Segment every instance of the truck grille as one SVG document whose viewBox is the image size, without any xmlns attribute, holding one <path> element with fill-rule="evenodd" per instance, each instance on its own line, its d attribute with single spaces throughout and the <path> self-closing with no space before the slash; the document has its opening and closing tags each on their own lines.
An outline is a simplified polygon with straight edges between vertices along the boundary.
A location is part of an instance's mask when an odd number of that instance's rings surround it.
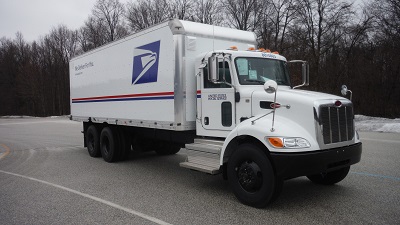
<svg viewBox="0 0 400 225">
<path fill-rule="evenodd" d="M 322 126 L 322 130 L 321 130 L 323 138 L 324 144 L 328 144 L 346 141 L 352 140 L 354 136 L 354 125 L 353 118 L 354 118 L 352 105 L 342 105 L 341 107 L 337 107 L 330 105 L 321 105 L 320 108 L 320 125 Z"/>
</svg>

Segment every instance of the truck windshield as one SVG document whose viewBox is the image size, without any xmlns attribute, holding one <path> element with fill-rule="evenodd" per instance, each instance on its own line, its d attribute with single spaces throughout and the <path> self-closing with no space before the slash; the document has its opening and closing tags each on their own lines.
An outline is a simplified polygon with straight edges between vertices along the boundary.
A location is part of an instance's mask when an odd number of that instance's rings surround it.
<svg viewBox="0 0 400 225">
<path fill-rule="evenodd" d="M 288 74 L 287 66 L 285 61 L 271 59 L 261 58 L 252 58 L 236 58 L 235 61 L 238 76 L 240 84 L 245 85 L 251 85 L 264 84 L 266 80 L 271 80 L 271 79 L 276 81 L 278 85 L 285 85 L 290 86 L 290 82 Z"/>
</svg>

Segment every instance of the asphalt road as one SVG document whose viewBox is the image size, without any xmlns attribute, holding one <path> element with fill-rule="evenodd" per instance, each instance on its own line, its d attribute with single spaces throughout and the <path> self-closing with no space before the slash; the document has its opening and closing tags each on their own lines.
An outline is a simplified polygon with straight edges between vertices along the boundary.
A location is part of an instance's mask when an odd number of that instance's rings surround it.
<svg viewBox="0 0 400 225">
<path fill-rule="evenodd" d="M 236 200 L 228 184 L 220 175 L 212 176 L 178 167 L 180 162 L 186 158 L 182 153 L 170 156 L 158 156 L 154 153 L 132 154 L 129 160 L 112 164 L 104 162 L 101 158 L 91 158 L 83 147 L 81 130 L 82 124 L 63 118 L 33 118 L 7 119 L 1 118 L 0 123 L 0 224 L 237 224 L 400 224 L 400 134 L 382 133 L 360 133 L 363 143 L 363 153 L 361 162 L 353 166 L 346 180 L 332 186 L 324 186 L 313 184 L 304 177 L 293 179 L 285 182 L 282 193 L 277 201 L 265 209 L 256 209 L 243 205 Z"/>
</svg>

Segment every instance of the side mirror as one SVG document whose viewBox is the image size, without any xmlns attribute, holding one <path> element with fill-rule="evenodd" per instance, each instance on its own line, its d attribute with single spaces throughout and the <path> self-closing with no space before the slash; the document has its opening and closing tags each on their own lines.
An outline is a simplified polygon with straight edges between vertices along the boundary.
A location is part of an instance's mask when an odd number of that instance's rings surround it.
<svg viewBox="0 0 400 225">
<path fill-rule="evenodd" d="M 272 80 L 269 80 L 265 82 L 263 88 L 264 86 L 264 90 L 269 94 L 272 94 L 276 92 L 277 90 L 278 85 L 277 85 L 276 81 Z"/>
<path fill-rule="evenodd" d="M 342 85 L 341 88 L 341 94 L 344 96 L 346 96 L 348 92 L 350 92 L 350 101 L 352 101 L 352 92 L 353 91 L 349 90 L 348 89 L 346 85 Z"/>
<path fill-rule="evenodd" d="M 344 96 L 346 96 L 348 91 L 348 89 L 346 85 L 342 85 L 341 88 L 341 94 Z"/>
<path fill-rule="evenodd" d="M 209 57 L 208 62 L 208 79 L 212 82 L 217 82 L 219 79 L 219 73 L 218 69 L 219 65 L 218 58 L 214 53 L 213 55 Z"/>
<path fill-rule="evenodd" d="M 302 63 L 302 69 L 301 67 L 302 75 L 302 84 L 298 85 L 294 87 L 293 88 L 293 89 L 298 88 L 304 86 L 308 86 L 309 84 L 309 63 L 308 65 L 307 61 L 299 60 L 292 60 L 288 62 L 291 63 Z"/>
</svg>

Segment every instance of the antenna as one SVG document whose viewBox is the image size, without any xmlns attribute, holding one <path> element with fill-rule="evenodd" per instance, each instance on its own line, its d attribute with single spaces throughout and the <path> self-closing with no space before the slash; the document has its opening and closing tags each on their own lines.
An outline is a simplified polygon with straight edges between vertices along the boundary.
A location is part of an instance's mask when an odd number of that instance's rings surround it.
<svg viewBox="0 0 400 225">
<path fill-rule="evenodd" d="M 213 53 L 215 50 L 214 42 L 215 38 L 214 27 L 214 24 L 212 24 L 213 32 Z"/>
</svg>

